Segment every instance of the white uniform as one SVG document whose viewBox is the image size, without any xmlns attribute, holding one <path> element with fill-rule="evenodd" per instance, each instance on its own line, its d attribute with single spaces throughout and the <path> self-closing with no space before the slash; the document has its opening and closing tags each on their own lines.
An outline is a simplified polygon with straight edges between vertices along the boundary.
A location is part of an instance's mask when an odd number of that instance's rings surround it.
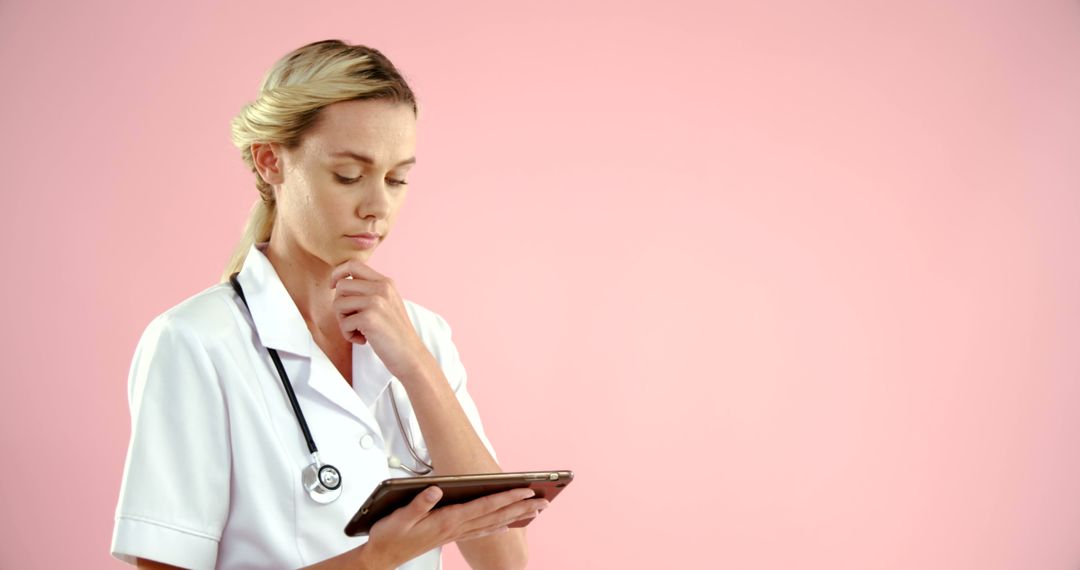
<svg viewBox="0 0 1080 570">
<path fill-rule="evenodd" d="M 396 398 L 401 417 L 419 456 L 431 463 L 424 439 L 403 385 L 386 368 L 368 343 L 353 345 L 353 386 L 349 385 L 314 340 L 302 316 L 263 251 L 266 242 L 251 247 L 238 278 L 251 309 L 250 314 L 228 282 L 211 286 L 153 319 L 140 338 L 131 364 L 128 391 L 132 428 L 116 512 L 111 554 L 133 565 L 137 556 L 191 569 L 282 569 L 303 567 L 353 549 L 368 539 L 344 535 L 344 526 L 380 481 L 412 474 L 387 467 L 389 454 L 419 470 L 403 439 L 389 398 Z M 445 318 L 407 299 L 403 302 L 419 336 L 438 361 L 484 446 L 495 456 L 466 385 L 466 374 Z M 318 505 L 301 486 L 301 470 L 311 463 L 309 450 L 267 348 L 277 349 L 323 461 L 339 468 L 343 492 L 335 502 Z M 410 570 L 441 569 L 441 548 L 436 548 L 399 567 Z"/>
</svg>

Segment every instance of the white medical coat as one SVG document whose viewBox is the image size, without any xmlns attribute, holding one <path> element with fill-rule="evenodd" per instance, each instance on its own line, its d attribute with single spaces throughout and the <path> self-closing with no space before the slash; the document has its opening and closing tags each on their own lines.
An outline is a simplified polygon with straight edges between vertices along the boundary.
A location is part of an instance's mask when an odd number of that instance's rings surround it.
<svg viewBox="0 0 1080 570">
<path fill-rule="evenodd" d="M 425 441 L 403 385 L 386 368 L 369 344 L 353 344 L 353 386 L 349 385 L 314 340 L 302 316 L 263 251 L 266 242 L 251 246 L 238 278 L 250 307 L 250 314 L 229 283 L 215 284 L 152 319 L 138 342 L 130 368 L 128 388 L 131 434 L 116 511 L 111 554 L 133 565 L 137 556 L 191 569 L 285 569 L 306 566 L 353 549 L 368 539 L 344 535 L 344 526 L 381 480 L 412 475 L 387 465 L 391 453 L 411 467 L 418 468 L 401 435 L 389 398 L 395 398 L 408 434 L 419 456 L 431 463 Z M 439 363 L 475 431 L 494 458 L 495 452 L 483 429 L 476 405 L 466 389 L 466 374 L 445 318 L 407 299 L 403 302 L 417 333 Z M 336 501 L 324 505 L 313 502 L 301 485 L 301 470 L 311 462 L 309 450 L 267 348 L 277 349 L 324 463 L 335 465 L 342 473 L 342 493 Z M 441 548 L 436 548 L 401 566 L 402 570 L 441 569 Z"/>
</svg>

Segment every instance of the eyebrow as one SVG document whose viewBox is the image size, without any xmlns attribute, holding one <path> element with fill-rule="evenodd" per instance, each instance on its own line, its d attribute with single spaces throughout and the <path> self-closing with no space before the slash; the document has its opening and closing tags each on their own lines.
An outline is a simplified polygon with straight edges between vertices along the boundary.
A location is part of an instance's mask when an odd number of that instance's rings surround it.
<svg viewBox="0 0 1080 570">
<path fill-rule="evenodd" d="M 346 157 L 355 159 L 355 160 L 369 164 L 374 164 L 375 161 L 370 157 L 366 155 L 360 154 L 350 151 L 341 151 L 330 154 L 333 157 Z M 415 156 L 404 160 L 396 164 L 395 168 L 403 165 L 416 163 L 416 159 Z"/>
</svg>

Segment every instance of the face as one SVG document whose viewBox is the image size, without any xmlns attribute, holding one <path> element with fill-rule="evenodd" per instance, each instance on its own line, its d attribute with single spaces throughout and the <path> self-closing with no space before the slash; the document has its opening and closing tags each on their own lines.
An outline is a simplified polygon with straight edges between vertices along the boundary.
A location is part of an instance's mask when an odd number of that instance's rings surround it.
<svg viewBox="0 0 1080 570">
<path fill-rule="evenodd" d="M 252 146 L 257 166 L 266 181 L 274 186 L 278 213 L 271 239 L 285 239 L 288 249 L 301 251 L 333 267 L 349 258 L 367 260 L 389 233 L 405 198 L 409 171 L 414 163 L 416 120 L 410 105 L 383 100 L 357 100 L 336 103 L 323 108 L 317 121 L 305 134 L 299 147 L 288 150 L 276 144 Z M 368 248 L 349 236 L 364 233 L 378 234 L 375 245 Z"/>
</svg>

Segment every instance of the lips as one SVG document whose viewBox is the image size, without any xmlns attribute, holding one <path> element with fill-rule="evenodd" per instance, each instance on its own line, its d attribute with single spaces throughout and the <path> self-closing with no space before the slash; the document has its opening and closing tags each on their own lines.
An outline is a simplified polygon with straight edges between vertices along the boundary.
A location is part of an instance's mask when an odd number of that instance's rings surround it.
<svg viewBox="0 0 1080 570">
<path fill-rule="evenodd" d="M 366 233 L 354 234 L 348 234 L 347 237 L 357 238 L 374 239 L 379 238 L 379 235 L 374 233 L 364 232 Z"/>
</svg>

